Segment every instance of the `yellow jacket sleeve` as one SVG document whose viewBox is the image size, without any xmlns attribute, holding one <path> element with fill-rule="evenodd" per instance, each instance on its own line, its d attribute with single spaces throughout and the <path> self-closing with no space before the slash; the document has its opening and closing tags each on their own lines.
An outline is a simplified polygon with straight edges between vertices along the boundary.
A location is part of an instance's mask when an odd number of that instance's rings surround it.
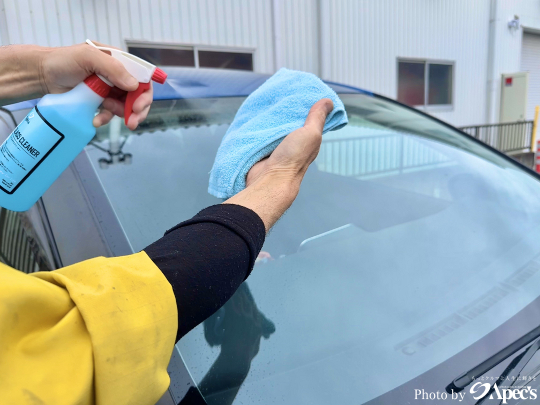
<svg viewBox="0 0 540 405">
<path fill-rule="evenodd" d="M 51 272 L 44 272 L 27 275 L 0 263 L 0 404 L 82 405 L 86 404 L 109 405 L 133 404 L 154 405 L 170 384 L 166 369 L 174 346 L 177 327 L 177 309 L 172 287 L 145 252 L 132 255 L 115 258 L 96 258 Z"/>
</svg>

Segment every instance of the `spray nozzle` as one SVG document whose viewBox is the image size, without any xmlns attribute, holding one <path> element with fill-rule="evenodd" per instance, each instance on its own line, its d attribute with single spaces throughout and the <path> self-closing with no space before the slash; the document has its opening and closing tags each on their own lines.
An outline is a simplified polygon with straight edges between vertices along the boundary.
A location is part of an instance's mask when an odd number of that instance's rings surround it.
<svg viewBox="0 0 540 405">
<path fill-rule="evenodd" d="M 161 84 L 165 83 L 167 75 L 164 71 L 152 64 L 142 59 L 131 54 L 117 49 L 105 47 L 96 46 L 91 40 L 87 39 L 86 42 L 97 49 L 108 52 L 116 59 L 121 62 L 129 73 L 139 81 L 139 86 L 135 91 L 128 92 L 125 103 L 125 124 L 127 125 L 128 120 L 133 111 L 133 105 L 135 101 L 142 93 L 150 88 L 150 82 L 154 81 Z M 112 87 L 114 85 L 100 75 L 99 78 Z"/>
</svg>

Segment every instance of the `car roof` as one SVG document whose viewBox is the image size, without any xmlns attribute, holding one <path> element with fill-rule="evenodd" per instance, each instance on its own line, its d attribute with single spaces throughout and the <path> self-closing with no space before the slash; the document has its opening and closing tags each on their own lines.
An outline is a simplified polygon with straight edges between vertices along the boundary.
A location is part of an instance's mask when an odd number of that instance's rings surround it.
<svg viewBox="0 0 540 405">
<path fill-rule="evenodd" d="M 220 97 L 231 97 L 248 96 L 272 75 L 238 70 L 194 68 L 167 67 L 163 69 L 168 75 L 166 83 L 162 85 L 154 83 L 154 100 L 163 100 Z M 372 95 L 372 93 L 358 88 L 337 83 L 325 81 L 332 89 L 338 93 L 359 94 L 357 93 Z M 33 108 L 39 99 L 3 106 L 11 111 Z"/>
<path fill-rule="evenodd" d="M 163 69 L 168 73 L 168 79 L 164 85 L 155 84 L 154 89 L 154 100 L 188 98 L 228 97 L 243 96 L 248 96 L 268 79 L 271 75 L 238 70 L 181 68 L 177 67 Z M 331 82 L 326 82 L 336 93 L 355 93 L 372 94 L 364 90 L 349 86 Z"/>
</svg>

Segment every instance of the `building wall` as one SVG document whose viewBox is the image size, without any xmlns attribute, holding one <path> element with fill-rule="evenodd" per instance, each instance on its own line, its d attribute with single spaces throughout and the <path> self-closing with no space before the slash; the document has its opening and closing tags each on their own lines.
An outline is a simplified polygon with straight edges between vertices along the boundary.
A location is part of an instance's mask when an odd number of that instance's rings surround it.
<svg viewBox="0 0 540 405">
<path fill-rule="evenodd" d="M 254 61 L 256 70 L 265 73 L 272 73 L 274 69 L 272 17 L 272 3 L 268 0 L 104 0 L 0 0 L 5 15 L 6 25 L 0 30 L 1 44 L 32 43 L 47 46 L 62 46 L 83 42 L 87 38 L 125 49 L 125 40 L 137 40 L 218 46 L 228 46 L 252 48 L 256 50 Z"/>
<path fill-rule="evenodd" d="M 540 32 L 540 2 L 535 0 L 521 0 L 517 1 L 507 0 L 492 0 L 495 6 L 494 25 L 495 45 L 493 53 L 493 74 L 491 78 L 488 78 L 490 98 L 490 102 L 487 109 L 487 114 L 486 121 L 497 122 L 499 117 L 501 82 L 501 75 L 504 73 L 513 73 L 521 71 L 521 54 L 523 31 Z M 518 14 L 522 28 L 516 31 L 508 29 L 508 23 L 514 16 Z"/>
<path fill-rule="evenodd" d="M 513 32 L 508 29 L 508 20 L 518 13 L 526 30 L 540 30 L 540 3 L 535 0 L 244 0 L 0 0 L 0 44 L 19 43 L 34 43 L 50 46 L 69 45 L 89 38 L 125 49 L 126 40 L 136 40 L 185 44 L 250 48 L 255 50 L 255 71 L 270 73 L 283 66 L 315 73 L 325 79 L 361 87 L 393 98 L 397 97 L 397 58 L 409 58 L 451 61 L 455 63 L 454 103 L 451 110 L 427 110 L 432 114 L 455 125 L 471 125 L 498 121 L 501 73 L 519 72 L 522 30 Z M 496 45 L 489 48 L 491 34 Z M 490 14 L 495 14 L 490 24 Z"/>
<path fill-rule="evenodd" d="M 483 0 L 398 0 L 382 0 L 372 1 L 344 0 L 340 1 L 322 0 L 322 14 L 328 17 L 328 34 L 324 34 L 322 54 L 322 76 L 327 79 L 352 84 L 393 98 L 397 98 L 397 58 L 413 58 L 451 61 L 455 62 L 454 105 L 452 111 L 429 110 L 432 114 L 455 125 L 482 124 L 484 120 L 486 93 L 487 52 L 489 17 L 489 0 Z"/>
<path fill-rule="evenodd" d="M 286 67 L 292 69 L 305 71 L 320 75 L 319 66 L 319 27 L 318 0 L 297 0 L 293 1 L 281 0 L 275 0 L 271 3 L 277 11 L 277 16 L 274 17 L 275 28 L 279 35 L 276 39 L 277 46 L 275 50 L 276 58 L 276 68 Z"/>
</svg>

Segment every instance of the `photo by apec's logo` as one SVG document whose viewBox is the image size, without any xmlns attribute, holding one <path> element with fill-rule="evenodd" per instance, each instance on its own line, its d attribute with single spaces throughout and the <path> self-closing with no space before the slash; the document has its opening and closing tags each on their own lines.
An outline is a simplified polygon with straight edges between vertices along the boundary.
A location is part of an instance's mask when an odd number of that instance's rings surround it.
<svg viewBox="0 0 540 405">
<path fill-rule="evenodd" d="M 467 395 L 471 395 L 473 399 L 477 401 L 486 398 L 499 400 L 501 404 L 507 404 L 509 400 L 537 400 L 537 389 L 529 386 L 522 386 L 518 388 L 508 386 L 477 382 L 469 388 L 469 392 L 465 391 L 449 394 L 444 391 L 428 392 L 423 389 L 415 389 L 414 399 L 425 401 L 455 400 L 461 402 L 465 399 Z"/>
</svg>

